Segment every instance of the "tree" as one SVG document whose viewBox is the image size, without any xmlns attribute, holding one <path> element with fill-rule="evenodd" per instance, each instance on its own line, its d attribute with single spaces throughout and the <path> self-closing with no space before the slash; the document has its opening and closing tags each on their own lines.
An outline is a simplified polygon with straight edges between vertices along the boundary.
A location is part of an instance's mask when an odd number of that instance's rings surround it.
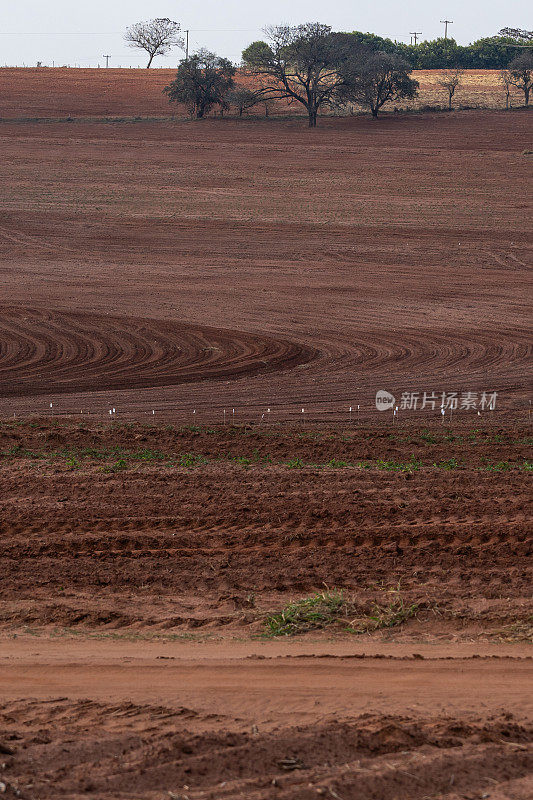
<svg viewBox="0 0 533 800">
<path fill-rule="evenodd" d="M 170 102 L 177 102 L 186 104 L 191 114 L 195 114 L 196 118 L 203 118 L 216 105 L 220 105 L 222 109 L 226 106 L 225 96 L 234 84 L 235 67 L 228 59 L 217 56 L 208 50 L 202 49 L 188 59 L 180 62 L 175 80 L 163 90 L 168 96 Z"/>
<path fill-rule="evenodd" d="M 262 102 L 262 98 L 255 92 L 243 86 L 236 86 L 227 92 L 224 98 L 228 106 L 236 108 L 239 112 L 239 116 L 242 116 L 243 112 L 253 107 Z"/>
<path fill-rule="evenodd" d="M 525 43 L 533 41 L 533 31 L 524 30 L 524 29 L 506 27 L 500 30 L 498 35 L 511 38 L 516 41 Z"/>
<path fill-rule="evenodd" d="M 511 37 L 496 36 L 498 37 L 488 37 L 477 40 L 464 49 L 468 52 L 468 59 L 460 61 L 457 65 L 465 68 L 480 69 L 502 69 L 506 67 L 511 59 L 516 55 L 516 41 Z"/>
<path fill-rule="evenodd" d="M 357 63 L 345 62 L 342 72 L 344 80 L 339 90 L 340 97 L 345 101 L 354 102 L 370 109 L 373 117 L 377 117 L 382 106 L 387 102 L 405 98 L 412 98 L 416 96 L 419 83 L 410 77 L 411 67 L 409 63 L 395 53 L 374 52 Z"/>
<path fill-rule="evenodd" d="M 456 68 L 451 70 L 447 70 L 437 82 L 438 85 L 446 90 L 448 94 L 448 110 L 452 111 L 452 100 L 456 90 L 461 82 L 463 71 L 461 68 Z"/>
<path fill-rule="evenodd" d="M 500 71 L 499 80 L 505 92 L 506 104 L 506 109 L 509 109 L 510 107 L 511 85 L 512 87 L 511 77 L 508 71 L 504 69 Z"/>
<path fill-rule="evenodd" d="M 528 106 L 531 89 L 533 85 L 533 50 L 523 50 L 525 51 L 518 55 L 509 63 L 507 71 L 510 83 L 520 89 L 524 94 L 524 105 Z"/>
<path fill-rule="evenodd" d="M 355 31 L 351 34 L 356 41 L 370 50 L 384 52 L 394 53 L 398 54 L 398 44 L 390 39 L 388 38 L 384 38 L 372 33 L 364 33 L 360 31 Z"/>
<path fill-rule="evenodd" d="M 146 22 L 139 22 L 127 28 L 124 38 L 128 46 L 145 50 L 149 55 L 147 67 L 149 69 L 155 56 L 167 54 L 173 47 L 178 46 L 183 49 L 183 40 L 179 35 L 181 28 L 180 24 L 167 18 L 157 18 Z"/>
<path fill-rule="evenodd" d="M 257 92 L 262 99 L 284 99 L 302 104 L 307 109 L 310 128 L 316 126 L 319 109 L 331 102 L 343 80 L 338 71 L 338 66 L 344 56 L 349 34 L 332 34 L 330 27 L 319 23 L 307 23 L 296 26 L 273 26 L 265 29 L 269 42 L 253 42 L 242 54 L 244 65 L 262 82 Z"/>
<path fill-rule="evenodd" d="M 399 51 L 415 68 L 426 69 L 434 69 L 453 68 L 464 64 L 468 57 L 468 48 L 458 45 L 453 38 L 447 38 L 441 37 L 431 41 L 422 41 L 417 46 L 405 45 L 401 47 Z"/>
</svg>

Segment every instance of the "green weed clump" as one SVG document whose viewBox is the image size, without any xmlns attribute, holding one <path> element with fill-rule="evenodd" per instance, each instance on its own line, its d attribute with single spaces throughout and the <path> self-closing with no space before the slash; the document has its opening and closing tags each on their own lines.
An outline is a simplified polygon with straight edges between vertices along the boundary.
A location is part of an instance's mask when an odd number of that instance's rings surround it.
<svg viewBox="0 0 533 800">
<path fill-rule="evenodd" d="M 295 458 L 286 463 L 287 468 L 292 469 L 301 469 L 305 466 L 303 462 L 300 458 Z"/>
<path fill-rule="evenodd" d="M 116 473 L 125 470 L 128 466 L 128 462 L 123 458 L 122 458 L 111 464 L 107 465 L 102 468 L 102 471 L 106 473 Z"/>
<path fill-rule="evenodd" d="M 343 605 L 343 593 L 335 590 L 321 592 L 307 598 L 291 603 L 283 610 L 268 617 L 266 621 L 267 633 L 272 636 L 292 636 L 314 630 L 322 629 L 336 621 L 341 613 Z"/>
<path fill-rule="evenodd" d="M 282 636 L 292 636 L 336 625 L 345 631 L 354 634 L 371 633 L 378 630 L 399 626 L 417 615 L 420 607 L 418 603 L 406 603 L 399 588 L 387 589 L 390 599 L 382 603 L 374 603 L 370 611 L 353 618 L 356 608 L 355 603 L 345 600 L 343 592 L 338 590 L 327 590 L 289 604 L 282 610 L 268 616 L 265 622 L 266 634 L 273 637 Z"/>
<path fill-rule="evenodd" d="M 206 457 L 199 454 L 191 453 L 183 453 L 179 458 L 179 465 L 183 467 L 191 468 L 207 463 L 208 459 Z"/>
<path fill-rule="evenodd" d="M 452 457 L 453 458 L 446 459 L 434 464 L 435 467 L 447 470 L 452 470 L 460 468 L 460 462 L 458 462 L 456 458 Z"/>
<path fill-rule="evenodd" d="M 378 459 L 376 463 L 377 469 L 389 471 L 414 472 L 419 470 L 423 466 L 423 462 L 415 458 L 414 453 L 408 462 L 397 462 L 393 460 L 388 460 Z"/>
</svg>

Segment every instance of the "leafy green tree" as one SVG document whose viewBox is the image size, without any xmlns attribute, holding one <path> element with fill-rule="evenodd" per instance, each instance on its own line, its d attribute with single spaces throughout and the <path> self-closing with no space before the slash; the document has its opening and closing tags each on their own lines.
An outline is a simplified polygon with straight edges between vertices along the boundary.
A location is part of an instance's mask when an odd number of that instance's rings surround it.
<svg viewBox="0 0 533 800">
<path fill-rule="evenodd" d="M 500 69 L 506 67 L 509 62 L 516 54 L 516 45 L 513 39 L 509 37 L 488 37 L 477 40 L 464 49 L 468 51 L 468 56 L 465 62 L 461 62 L 460 66 L 473 69 Z"/>
<path fill-rule="evenodd" d="M 187 60 L 182 60 L 179 65 L 175 80 L 163 90 L 168 96 L 170 102 L 184 103 L 188 108 L 190 113 L 201 119 L 216 105 L 225 106 L 225 95 L 233 87 L 236 68 L 228 59 L 220 57 L 205 49 L 201 49 Z"/>
<path fill-rule="evenodd" d="M 354 102 L 370 109 L 373 117 L 377 118 L 380 110 L 385 103 L 401 99 L 411 99 L 415 97 L 419 86 L 418 82 L 410 77 L 411 68 L 410 64 L 397 54 L 376 51 L 370 54 L 358 63 L 350 62 L 345 63 L 342 68 L 343 83 L 339 90 L 339 94 L 345 101 Z"/>
<path fill-rule="evenodd" d="M 423 41 L 415 47 L 411 45 L 410 49 L 416 68 L 425 69 L 434 69 L 451 68 L 459 66 L 467 59 L 466 48 L 458 45 L 455 40 L 450 38 L 446 39 L 441 37 L 431 41 Z"/>
<path fill-rule="evenodd" d="M 355 31 L 351 34 L 357 42 L 370 50 L 392 53 L 398 53 L 398 43 L 388 38 L 384 38 L 372 33 L 364 33 L 360 31 Z"/>
</svg>

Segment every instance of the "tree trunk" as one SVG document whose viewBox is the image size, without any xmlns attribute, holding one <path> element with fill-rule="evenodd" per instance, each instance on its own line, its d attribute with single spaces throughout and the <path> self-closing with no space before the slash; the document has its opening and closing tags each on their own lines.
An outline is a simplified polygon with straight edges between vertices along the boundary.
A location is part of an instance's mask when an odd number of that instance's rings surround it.
<svg viewBox="0 0 533 800">
<path fill-rule="evenodd" d="M 377 119 L 379 111 L 380 110 L 376 107 L 372 107 L 371 109 L 371 113 L 374 119 Z"/>
<path fill-rule="evenodd" d="M 148 63 L 147 65 L 147 69 L 150 68 L 151 64 L 153 60 L 154 56 L 153 54 L 150 54 Z"/>
<path fill-rule="evenodd" d="M 317 109 L 315 108 L 310 108 L 308 109 L 309 119 L 309 127 L 313 127 L 312 128 L 316 127 L 317 123 Z"/>
<path fill-rule="evenodd" d="M 524 88 L 525 101 L 525 105 L 526 107 L 529 106 L 530 87 L 526 87 L 528 88 Z"/>
</svg>

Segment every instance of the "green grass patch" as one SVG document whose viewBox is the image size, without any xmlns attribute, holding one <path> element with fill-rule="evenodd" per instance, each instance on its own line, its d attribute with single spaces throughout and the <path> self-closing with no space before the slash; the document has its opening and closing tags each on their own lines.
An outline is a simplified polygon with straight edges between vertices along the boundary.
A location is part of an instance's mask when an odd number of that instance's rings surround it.
<svg viewBox="0 0 533 800">
<path fill-rule="evenodd" d="M 293 636 L 334 626 L 353 634 L 371 633 L 378 630 L 396 627 L 415 617 L 420 608 L 418 603 L 406 603 L 399 587 L 385 590 L 388 595 L 387 602 L 374 603 L 368 612 L 356 614 L 358 605 L 345 599 L 343 592 L 339 590 L 327 590 L 291 603 L 280 611 L 269 615 L 265 621 L 265 634 L 270 637 Z"/>
<path fill-rule="evenodd" d="M 271 636 L 292 636 L 314 630 L 322 629 L 336 622 L 341 614 L 343 607 L 343 593 L 335 590 L 321 592 L 307 598 L 291 603 L 282 610 L 267 617 L 266 624 L 266 633 Z"/>
</svg>

